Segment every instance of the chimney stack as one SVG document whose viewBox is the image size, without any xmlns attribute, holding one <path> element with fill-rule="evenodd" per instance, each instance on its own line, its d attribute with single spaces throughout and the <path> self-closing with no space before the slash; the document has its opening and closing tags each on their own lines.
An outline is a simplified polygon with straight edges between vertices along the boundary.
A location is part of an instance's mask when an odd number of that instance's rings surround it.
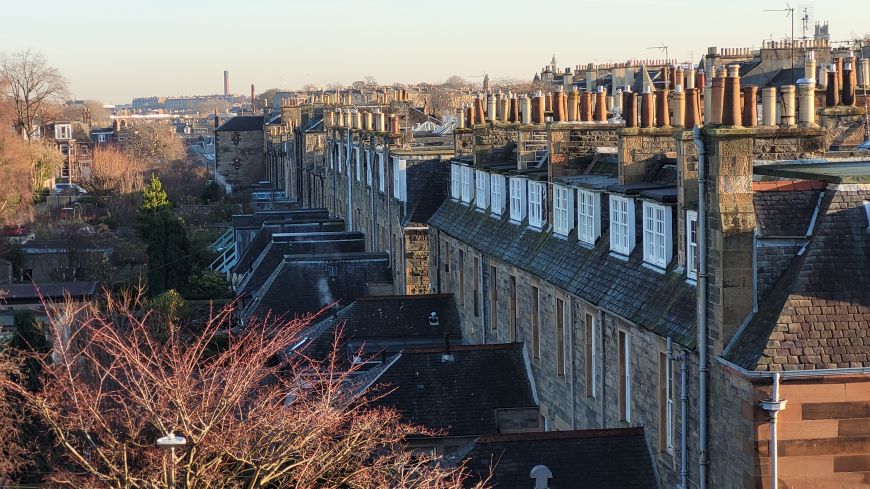
<svg viewBox="0 0 870 489">
<path fill-rule="evenodd" d="M 574 88 L 569 93 L 567 97 L 567 111 L 568 121 L 575 122 L 579 120 L 578 106 L 579 102 L 579 92 L 576 87 L 572 87 Z"/>
<path fill-rule="evenodd" d="M 677 87 L 672 96 L 673 104 L 673 119 L 670 124 L 674 127 L 684 127 L 685 123 L 685 100 L 686 94 L 682 89 L 682 87 Z"/>
<path fill-rule="evenodd" d="M 625 120 L 625 127 L 637 127 L 637 97 L 636 93 L 632 92 L 628 86 L 623 93 L 623 100 L 622 104 L 623 110 L 623 116 Z"/>
<path fill-rule="evenodd" d="M 700 97 L 698 88 L 687 89 L 685 93 L 686 103 L 685 119 L 684 124 L 687 129 L 691 129 L 702 123 L 699 104 L 700 104 L 699 97 Z"/>
<path fill-rule="evenodd" d="M 521 122 L 526 125 L 531 124 L 532 112 L 532 105 L 530 97 L 526 94 L 523 94 L 520 100 L 522 109 L 521 112 Z"/>
<path fill-rule="evenodd" d="M 497 115 L 496 110 L 497 106 L 496 99 L 494 94 L 491 93 L 487 95 L 487 119 L 491 121 L 497 121 Z"/>
<path fill-rule="evenodd" d="M 591 97 L 592 97 L 591 93 L 583 91 L 585 92 L 580 92 L 580 101 L 579 105 L 580 109 L 580 121 L 588 122 L 592 120 L 592 110 L 591 103 L 592 105 Z"/>
<path fill-rule="evenodd" d="M 838 91 L 842 90 L 843 84 L 844 59 L 842 57 L 834 59 L 835 63 L 837 76 L 837 85 Z"/>
<path fill-rule="evenodd" d="M 656 127 L 670 127 L 669 91 L 665 89 L 656 92 Z"/>
<path fill-rule="evenodd" d="M 500 98 L 500 111 L 499 109 L 500 120 L 504 122 L 509 122 L 510 118 L 510 101 L 512 98 L 512 94 L 507 94 Z"/>
<path fill-rule="evenodd" d="M 228 70 L 225 70 L 223 74 L 224 88 L 224 97 L 228 97 L 229 95 L 229 75 Z"/>
<path fill-rule="evenodd" d="M 597 89 L 596 96 L 594 112 L 594 120 L 597 122 L 607 122 L 607 96 L 606 87 L 600 85 Z"/>
<path fill-rule="evenodd" d="M 563 99 L 565 95 L 563 90 L 560 85 L 554 95 L 553 110 L 553 122 L 562 122 L 566 121 L 566 114 L 562 111 L 565 106 Z"/>
<path fill-rule="evenodd" d="M 509 122 L 515 123 L 520 121 L 519 110 L 519 105 L 517 97 L 515 94 L 511 94 L 509 101 Z"/>
<path fill-rule="evenodd" d="M 654 108 L 653 107 L 653 95 L 647 86 L 641 96 L 641 114 L 640 128 L 646 128 L 653 127 Z"/>
<path fill-rule="evenodd" d="M 804 70 L 804 78 L 808 80 L 814 80 L 816 76 L 816 68 L 815 51 L 808 51 L 806 54 Z"/>
<path fill-rule="evenodd" d="M 400 133 L 399 117 L 394 114 L 390 114 L 390 131 L 392 135 L 399 135 Z"/>
<path fill-rule="evenodd" d="M 842 77 L 843 81 L 842 96 L 842 104 L 848 106 L 855 106 L 856 82 L 853 58 L 848 58 L 844 64 L 844 67 Z"/>
<path fill-rule="evenodd" d="M 837 84 L 838 76 L 836 72 L 836 66 L 832 66 L 827 74 L 828 84 L 827 82 L 826 97 L 826 106 L 831 107 L 838 106 L 840 101 L 839 96 L 839 92 Z"/>
<path fill-rule="evenodd" d="M 255 93 L 255 88 L 254 84 L 251 84 L 251 92 L 250 96 L 251 108 L 252 115 L 257 113 L 256 112 Z"/>
<path fill-rule="evenodd" d="M 725 81 L 723 103 L 722 124 L 726 126 L 741 126 L 740 88 L 739 65 L 728 65 Z"/>
<path fill-rule="evenodd" d="M 461 129 L 465 129 L 466 127 L 465 109 L 464 106 L 457 109 L 456 112 L 458 123 L 458 128 Z"/>
<path fill-rule="evenodd" d="M 758 122 L 757 113 L 757 86 L 748 86 L 743 88 L 743 106 L 742 125 L 745 127 L 756 127 Z"/>
<path fill-rule="evenodd" d="M 865 57 L 860 60 L 861 67 L 862 83 L 862 87 L 870 88 L 870 58 Z"/>
<path fill-rule="evenodd" d="M 781 120 L 781 125 L 790 127 L 795 125 L 795 85 L 786 85 L 781 88 L 782 101 Z"/>
<path fill-rule="evenodd" d="M 815 126 L 815 84 L 813 80 L 804 79 L 799 81 L 798 87 L 799 113 L 799 117 L 798 122 L 801 127 Z"/>
<path fill-rule="evenodd" d="M 545 121 L 545 102 L 544 97 L 541 91 L 537 91 L 532 101 L 532 124 L 543 124 Z"/>
<path fill-rule="evenodd" d="M 474 118 L 474 123 L 476 124 L 480 123 L 484 123 L 485 114 L 484 107 L 484 102 L 479 94 L 475 99 L 474 112 L 473 110 Z"/>
<path fill-rule="evenodd" d="M 765 87 L 761 89 L 762 95 L 762 125 L 767 126 L 774 126 L 778 124 L 776 117 L 777 110 L 776 87 Z"/>
</svg>

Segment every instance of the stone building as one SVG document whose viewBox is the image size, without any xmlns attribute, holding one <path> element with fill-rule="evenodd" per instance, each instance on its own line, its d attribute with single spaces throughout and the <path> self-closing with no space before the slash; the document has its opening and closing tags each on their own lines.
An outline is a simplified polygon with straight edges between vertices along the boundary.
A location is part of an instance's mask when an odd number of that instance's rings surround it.
<svg viewBox="0 0 870 489">
<path fill-rule="evenodd" d="M 490 111 L 456 133 L 457 155 L 451 163 L 450 196 L 430 218 L 430 280 L 433 291 L 456 294 L 465 340 L 479 343 L 526 342 L 546 428 L 560 430 L 642 426 L 663 487 L 769 487 L 772 476 L 791 487 L 858 487 L 867 447 L 862 426 L 870 382 L 865 370 L 870 352 L 861 339 L 870 329 L 868 239 L 870 162 L 836 163 L 836 130 L 817 125 L 826 113 L 850 109 L 831 107 L 814 110 L 811 90 L 800 98 L 801 113 L 784 111 L 781 118 L 756 117 L 754 104 L 742 104 L 736 69 L 725 79 L 732 92 L 719 99 L 718 122 L 711 111 L 702 112 L 703 96 L 671 108 L 668 94 L 641 97 L 642 112 L 633 93 L 623 94 L 624 119 L 617 126 L 600 119 L 579 124 L 559 110 L 560 95 L 550 103 L 554 120 L 504 121 Z M 582 138 L 600 139 L 610 149 L 583 147 Z M 777 425 L 771 422 L 781 399 L 788 401 Z M 524 141 L 543 141 L 535 157 Z M 770 449 L 771 438 L 778 439 L 779 455 Z M 702 113 L 706 124 L 691 130 Z M 567 158 L 564 143 L 576 143 Z M 531 105 L 543 108 L 543 95 Z"/>
<path fill-rule="evenodd" d="M 255 186 L 266 179 L 264 120 L 263 116 L 238 116 L 230 119 L 215 129 L 215 164 L 217 181 L 231 192 L 241 191 Z"/>
</svg>

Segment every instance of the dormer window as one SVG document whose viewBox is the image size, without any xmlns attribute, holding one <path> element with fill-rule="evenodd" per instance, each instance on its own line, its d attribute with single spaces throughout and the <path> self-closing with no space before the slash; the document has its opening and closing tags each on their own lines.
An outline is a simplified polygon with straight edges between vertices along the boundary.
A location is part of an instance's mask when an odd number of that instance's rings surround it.
<svg viewBox="0 0 870 489">
<path fill-rule="evenodd" d="M 529 226 L 536 229 L 542 229 L 546 221 L 546 213 L 545 209 L 546 195 L 546 184 L 541 182 L 528 182 L 528 199 L 529 203 L 528 208 Z"/>
<path fill-rule="evenodd" d="M 55 124 L 55 140 L 67 140 L 71 139 L 71 124 Z"/>
<path fill-rule="evenodd" d="M 613 195 L 609 197 L 610 207 L 610 247 L 611 251 L 628 256 L 631 252 L 635 243 L 635 233 L 634 201 L 630 198 Z"/>
<path fill-rule="evenodd" d="M 451 164 L 451 198 L 456 200 L 460 200 L 461 196 L 461 167 L 456 164 Z"/>
<path fill-rule="evenodd" d="M 385 162 L 383 153 L 378 153 L 378 169 L 379 181 L 378 183 L 380 192 L 383 193 L 385 192 L 386 181 L 385 172 Z"/>
<path fill-rule="evenodd" d="M 686 213 L 686 268 L 687 278 L 694 280 L 698 279 L 697 278 L 698 235 L 697 223 L 698 215 L 696 211 L 688 210 Z"/>
<path fill-rule="evenodd" d="M 470 203 L 473 198 L 472 182 L 473 174 L 473 168 L 466 166 L 461 166 L 461 199 L 463 203 Z"/>
<path fill-rule="evenodd" d="M 503 214 L 505 206 L 505 178 L 503 175 L 495 174 L 490 174 L 490 207 L 492 214 L 499 216 Z"/>
<path fill-rule="evenodd" d="M 486 210 L 489 204 L 489 174 L 481 170 L 476 170 L 476 183 L 475 204 L 478 209 L 482 210 Z"/>
<path fill-rule="evenodd" d="M 525 219 L 527 211 L 526 201 L 527 183 L 525 178 L 521 177 L 510 178 L 510 219 L 515 222 L 520 222 Z"/>
<path fill-rule="evenodd" d="M 365 158 L 364 158 L 366 170 L 366 185 L 370 187 L 372 186 L 373 180 L 372 166 L 371 164 L 372 160 L 371 155 L 371 150 L 365 150 Z"/>
<path fill-rule="evenodd" d="M 583 242 L 593 246 L 600 235 L 601 221 L 601 203 L 600 195 L 595 192 L 584 190 L 578 190 L 577 194 L 578 206 L 578 239 Z"/>
<path fill-rule="evenodd" d="M 361 153 L 358 147 L 354 149 L 355 176 L 357 182 L 361 181 Z"/>
<path fill-rule="evenodd" d="M 671 257 L 672 253 L 671 208 L 650 202 L 643 202 L 643 219 L 644 261 L 660 268 L 666 268 Z"/>
<path fill-rule="evenodd" d="M 573 228 L 574 220 L 574 206 L 573 202 L 574 198 L 574 193 L 572 188 L 559 185 L 554 185 L 553 212 L 553 224 L 555 233 L 562 236 L 567 236 Z"/>
<path fill-rule="evenodd" d="M 398 158 L 392 158 L 393 166 L 393 197 L 401 201 L 406 201 L 406 181 L 405 177 L 406 161 Z"/>
</svg>

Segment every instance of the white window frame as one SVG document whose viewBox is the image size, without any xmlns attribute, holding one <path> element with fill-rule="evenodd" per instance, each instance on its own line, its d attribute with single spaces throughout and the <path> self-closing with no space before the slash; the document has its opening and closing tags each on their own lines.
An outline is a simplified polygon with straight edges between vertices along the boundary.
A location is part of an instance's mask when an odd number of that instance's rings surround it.
<svg viewBox="0 0 870 489">
<path fill-rule="evenodd" d="M 385 193 L 386 189 L 385 161 L 384 153 L 378 153 L 378 168 L 379 180 L 378 184 L 379 188 L 379 192 Z"/>
<path fill-rule="evenodd" d="M 697 280 L 697 250 L 698 246 L 697 239 L 698 234 L 697 230 L 698 212 L 693 210 L 686 210 L 686 270 L 687 278 L 693 280 Z"/>
<path fill-rule="evenodd" d="M 55 139 L 60 140 L 66 140 L 71 139 L 71 125 L 67 124 L 56 124 L 55 127 Z"/>
<path fill-rule="evenodd" d="M 329 148 L 329 168 L 331 171 L 334 167 L 334 163 L 337 145 L 334 141 L 330 141 Z"/>
<path fill-rule="evenodd" d="M 490 174 L 490 210 L 493 215 L 502 216 L 505 208 L 505 178 L 503 175 L 492 173 L 494 174 Z"/>
<path fill-rule="evenodd" d="M 646 201 L 643 204 L 643 221 L 644 261 L 659 268 L 666 269 L 672 256 L 672 240 L 671 219 L 672 207 Z"/>
<path fill-rule="evenodd" d="M 456 164 L 451 164 L 451 198 L 455 200 L 460 200 L 461 196 L 461 166 Z"/>
<path fill-rule="evenodd" d="M 586 190 L 577 190 L 578 240 L 590 245 L 594 245 L 599 237 L 601 232 L 601 198 L 599 193 Z"/>
<path fill-rule="evenodd" d="M 591 375 L 591 390 L 592 398 L 597 398 L 597 365 L 596 354 L 598 343 L 598 333 L 597 329 L 598 325 L 597 315 L 593 313 L 588 315 L 592 318 L 592 324 L 590 329 L 591 333 L 591 340 L 592 344 L 591 349 L 590 367 Z"/>
<path fill-rule="evenodd" d="M 626 330 L 623 335 L 624 343 L 620 347 L 624 349 L 625 367 L 624 377 L 625 379 L 625 421 L 631 423 L 631 346 L 631 336 Z"/>
<path fill-rule="evenodd" d="M 461 201 L 467 204 L 471 202 L 473 198 L 472 182 L 473 176 L 473 168 L 466 166 L 461 166 Z"/>
<path fill-rule="evenodd" d="M 354 155 L 355 169 L 355 178 L 358 183 L 362 180 L 361 163 L 361 152 L 360 148 L 356 147 L 353 150 Z"/>
<path fill-rule="evenodd" d="M 665 425 L 666 427 L 665 442 L 667 453 L 673 454 L 674 450 L 674 440 L 675 436 L 674 429 L 674 400 L 675 402 L 673 370 L 674 359 L 665 356 L 665 378 L 666 384 L 665 388 L 666 396 L 666 416 Z"/>
<path fill-rule="evenodd" d="M 345 154 L 344 147 L 344 143 L 338 142 L 338 161 L 337 168 L 339 174 L 343 174 L 344 162 Z"/>
<path fill-rule="evenodd" d="M 628 257 L 635 245 L 635 225 L 634 200 L 630 198 L 616 195 L 609 195 L 610 209 L 610 250 Z"/>
<path fill-rule="evenodd" d="M 525 219 L 527 211 L 526 201 L 527 195 L 527 180 L 522 177 L 510 177 L 510 220 L 516 222 L 521 222 Z"/>
<path fill-rule="evenodd" d="M 476 208 L 480 210 L 486 210 L 489 205 L 489 174 L 482 170 L 475 170 L 475 195 L 474 199 Z"/>
<path fill-rule="evenodd" d="M 530 181 L 528 184 L 528 210 L 529 226 L 534 229 L 543 229 L 546 222 L 546 183 L 542 182 L 534 182 Z"/>
<path fill-rule="evenodd" d="M 574 225 L 574 188 L 558 185 L 554 185 L 553 212 L 553 218 L 554 232 L 562 236 L 568 236 Z"/>
<path fill-rule="evenodd" d="M 403 202 L 406 202 L 406 160 L 396 157 L 392 157 L 393 171 L 393 197 Z"/>
<path fill-rule="evenodd" d="M 366 173 L 366 185 L 371 187 L 373 182 L 372 161 L 372 151 L 368 149 L 364 152 L 365 156 L 364 161 L 365 161 Z"/>
</svg>

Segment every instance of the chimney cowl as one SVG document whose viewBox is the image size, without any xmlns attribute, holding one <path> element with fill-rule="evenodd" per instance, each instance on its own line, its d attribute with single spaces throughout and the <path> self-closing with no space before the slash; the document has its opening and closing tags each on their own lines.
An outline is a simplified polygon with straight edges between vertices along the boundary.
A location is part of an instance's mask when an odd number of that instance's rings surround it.
<svg viewBox="0 0 870 489">
<path fill-rule="evenodd" d="M 428 318 L 428 322 L 430 326 L 437 326 L 441 323 L 439 323 L 439 318 L 436 312 L 432 311 L 429 316 Z"/>
</svg>

